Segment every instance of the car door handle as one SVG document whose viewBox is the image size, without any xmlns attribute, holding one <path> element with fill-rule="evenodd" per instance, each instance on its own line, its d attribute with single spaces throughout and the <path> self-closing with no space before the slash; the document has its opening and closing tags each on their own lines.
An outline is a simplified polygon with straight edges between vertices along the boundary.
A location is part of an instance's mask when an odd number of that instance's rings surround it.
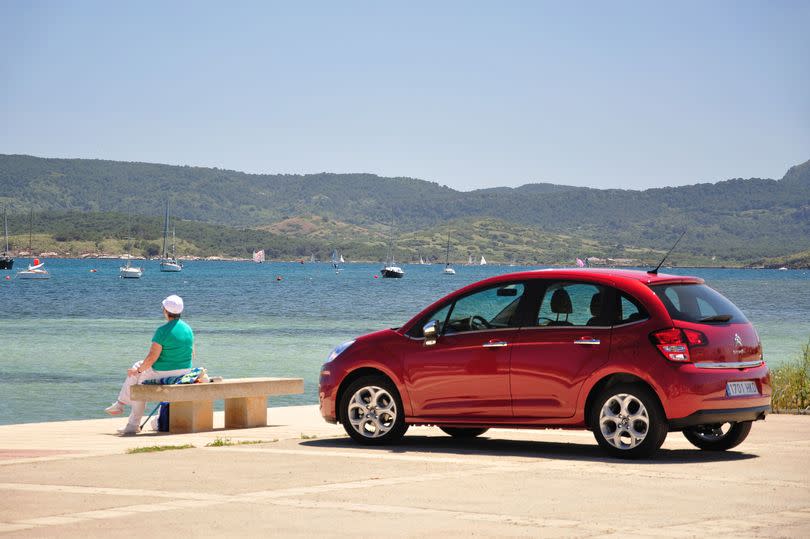
<svg viewBox="0 0 810 539">
<path fill-rule="evenodd" d="M 600 345 L 601 343 L 600 339 L 593 338 L 589 337 L 583 337 L 573 342 L 576 344 L 581 345 Z"/>
<path fill-rule="evenodd" d="M 509 343 L 505 341 L 490 341 L 488 342 L 483 344 L 482 346 L 486 348 L 496 348 L 507 347 Z"/>
</svg>

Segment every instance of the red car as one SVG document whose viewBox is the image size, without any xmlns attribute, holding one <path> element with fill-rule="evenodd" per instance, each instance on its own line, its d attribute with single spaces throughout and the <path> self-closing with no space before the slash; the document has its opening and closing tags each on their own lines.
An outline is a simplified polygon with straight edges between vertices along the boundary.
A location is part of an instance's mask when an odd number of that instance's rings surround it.
<svg viewBox="0 0 810 539">
<path fill-rule="evenodd" d="M 592 430 L 599 445 L 616 457 L 636 458 L 649 456 L 661 446 L 669 431 L 681 431 L 692 444 L 704 450 L 727 450 L 745 440 L 753 423 L 770 411 L 770 378 L 756 330 L 735 305 L 699 278 L 624 270 L 563 269 L 522 272 L 493 277 L 465 287 L 432 304 L 401 327 L 374 332 L 338 346 L 320 372 L 320 410 L 327 422 L 340 422 L 352 439 L 368 445 L 399 441 L 410 425 L 436 425 L 450 435 L 461 438 L 478 436 L 491 427 L 526 428 L 579 428 Z"/>
</svg>

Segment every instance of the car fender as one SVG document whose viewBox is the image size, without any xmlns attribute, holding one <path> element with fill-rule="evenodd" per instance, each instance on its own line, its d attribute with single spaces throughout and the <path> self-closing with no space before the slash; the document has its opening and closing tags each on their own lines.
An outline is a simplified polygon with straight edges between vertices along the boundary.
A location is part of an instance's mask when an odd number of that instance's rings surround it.
<svg viewBox="0 0 810 539">
<path fill-rule="evenodd" d="M 664 410 L 666 416 L 669 417 L 667 406 L 666 392 L 646 371 L 630 364 L 608 364 L 593 372 L 585 381 L 582 386 L 579 394 L 575 416 L 575 421 L 584 423 L 586 418 L 586 412 L 585 407 L 588 397 L 595 386 L 602 380 L 612 375 L 621 374 L 631 375 L 645 382 L 655 393 Z"/>
</svg>

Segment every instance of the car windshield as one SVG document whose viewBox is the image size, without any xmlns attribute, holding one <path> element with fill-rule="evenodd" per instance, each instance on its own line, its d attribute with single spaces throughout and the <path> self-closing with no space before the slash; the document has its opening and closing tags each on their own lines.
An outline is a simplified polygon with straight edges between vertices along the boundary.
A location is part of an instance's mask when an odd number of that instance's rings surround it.
<svg viewBox="0 0 810 539">
<path fill-rule="evenodd" d="M 730 301 L 722 295 L 708 286 L 700 284 L 663 284 L 650 287 L 663 303 L 672 319 L 696 323 L 743 323 L 748 321 L 743 313 Z"/>
</svg>

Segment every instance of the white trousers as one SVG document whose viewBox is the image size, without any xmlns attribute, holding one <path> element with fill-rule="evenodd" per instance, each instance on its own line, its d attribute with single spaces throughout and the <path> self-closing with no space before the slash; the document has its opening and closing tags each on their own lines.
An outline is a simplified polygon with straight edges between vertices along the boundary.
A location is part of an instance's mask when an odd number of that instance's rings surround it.
<svg viewBox="0 0 810 539">
<path fill-rule="evenodd" d="M 158 379 L 171 376 L 180 376 L 190 372 L 191 369 L 183 369 L 167 371 L 156 371 L 149 367 L 141 373 L 134 376 L 127 376 L 118 395 L 118 401 L 131 406 L 131 411 L 127 425 L 139 426 L 144 413 L 146 401 L 132 401 L 130 394 L 130 389 L 132 385 L 140 383 L 146 380 Z M 133 364 L 132 368 L 138 369 L 142 364 L 142 360 Z"/>
</svg>

